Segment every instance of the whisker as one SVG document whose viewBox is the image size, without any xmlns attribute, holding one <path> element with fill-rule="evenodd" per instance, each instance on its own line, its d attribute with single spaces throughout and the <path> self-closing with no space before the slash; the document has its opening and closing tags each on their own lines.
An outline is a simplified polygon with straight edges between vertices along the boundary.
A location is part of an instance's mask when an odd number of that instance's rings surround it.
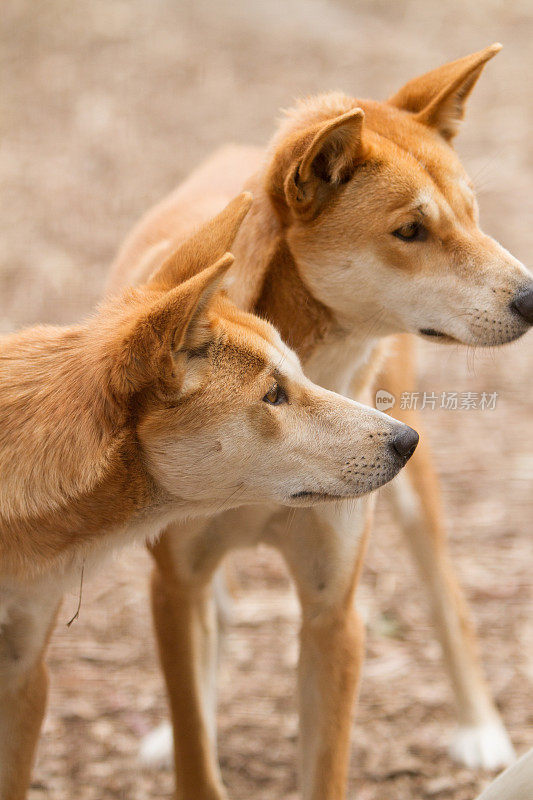
<svg viewBox="0 0 533 800">
<path fill-rule="evenodd" d="M 492 156 L 487 159 L 473 176 L 470 177 L 475 187 L 476 193 L 479 193 L 479 188 L 478 183 L 481 176 L 483 176 L 486 180 L 487 176 L 486 173 L 489 167 L 492 167 L 497 160 L 499 160 L 504 151 L 510 147 L 507 143 L 498 148 Z"/>
<path fill-rule="evenodd" d="M 373 325 L 370 326 L 370 327 L 361 341 L 361 344 L 364 344 L 370 337 L 373 332 L 374 332 L 386 313 L 386 309 L 382 309 L 370 318 L 376 318 Z"/>
<path fill-rule="evenodd" d="M 285 528 L 283 535 L 285 538 L 289 533 L 296 515 L 297 508 L 295 507 L 290 508 L 287 516 L 287 520 Z"/>
<path fill-rule="evenodd" d="M 245 488 L 243 483 L 241 482 L 225 499 L 220 506 L 215 509 L 212 513 L 214 515 L 220 512 L 225 505 L 234 498 L 237 493 Z"/>
</svg>

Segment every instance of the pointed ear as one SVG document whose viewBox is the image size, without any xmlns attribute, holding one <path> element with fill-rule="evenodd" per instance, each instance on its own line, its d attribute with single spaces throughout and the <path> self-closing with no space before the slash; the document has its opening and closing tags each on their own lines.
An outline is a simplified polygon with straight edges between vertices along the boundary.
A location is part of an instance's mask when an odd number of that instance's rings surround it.
<svg viewBox="0 0 533 800">
<path fill-rule="evenodd" d="M 161 266 L 155 271 L 149 280 L 148 286 L 160 289 L 169 289 L 178 285 L 220 259 L 231 247 L 243 220 L 252 205 L 252 195 L 248 192 L 243 192 L 229 203 L 220 213 L 197 230 L 184 244 L 165 260 Z"/>
<path fill-rule="evenodd" d="M 483 50 L 444 65 L 407 83 L 402 89 L 388 100 L 388 103 L 406 111 L 413 113 L 418 121 L 437 130 L 449 142 L 457 133 L 460 121 L 464 117 L 465 104 L 486 63 L 500 51 L 502 46 L 496 43 Z"/>
<path fill-rule="evenodd" d="M 284 150 L 276 155 L 273 161 L 272 169 L 267 179 L 271 193 L 275 197 L 283 194 L 283 199 L 295 213 L 301 216 L 311 217 L 317 214 L 321 206 L 335 189 L 349 180 L 364 156 L 362 137 L 364 114 L 363 109 L 355 108 L 333 119 L 315 125 L 303 132 L 299 132 L 285 144 Z"/>
<path fill-rule="evenodd" d="M 350 177 L 358 157 L 361 143 L 364 112 L 360 109 L 354 109 L 320 126 L 313 137 L 300 162 L 298 179 L 301 184 L 305 184 L 317 179 L 333 184 L 340 184 L 346 182 Z"/>
<path fill-rule="evenodd" d="M 117 355 L 112 369 L 111 384 L 115 391 L 121 395 L 130 395 L 157 380 L 171 377 L 173 369 L 173 354 L 183 347 L 202 328 L 202 333 L 209 327 L 206 312 L 212 298 L 220 288 L 224 277 L 235 259 L 230 253 L 226 254 L 210 267 L 200 272 L 181 285 L 163 294 L 130 322 L 127 331 L 122 333 Z"/>
</svg>

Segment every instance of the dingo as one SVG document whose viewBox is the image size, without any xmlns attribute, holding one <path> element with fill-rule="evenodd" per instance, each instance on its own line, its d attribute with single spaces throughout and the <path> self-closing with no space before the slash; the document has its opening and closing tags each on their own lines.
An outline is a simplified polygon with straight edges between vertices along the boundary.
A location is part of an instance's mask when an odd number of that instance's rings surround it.
<svg viewBox="0 0 533 800">
<path fill-rule="evenodd" d="M 244 194 L 163 263 L 146 285 L 106 302 L 89 322 L 69 328 L 37 327 L 2 339 L 0 349 L 0 799 L 19 800 L 25 796 L 33 754 L 45 706 L 47 682 L 43 656 L 65 585 L 80 579 L 81 572 L 107 550 L 134 538 L 152 538 L 171 520 L 190 518 L 255 501 L 307 506 L 330 498 L 356 498 L 389 481 L 407 461 L 419 441 L 417 433 L 387 416 L 313 385 L 303 375 L 297 359 L 270 325 L 234 307 L 226 297 L 214 295 L 234 258 L 226 252 L 251 202 L 250 196 Z M 196 541 L 188 554 L 188 567 L 216 556 L 216 544 Z"/>
<path fill-rule="evenodd" d="M 323 386 L 368 401 L 386 348 L 392 354 L 376 386 L 388 396 L 414 389 L 414 339 L 404 336 L 385 344 L 385 336 L 408 333 L 447 342 L 489 347 L 513 341 L 533 324 L 533 280 L 522 264 L 479 229 L 477 204 L 472 185 L 451 145 L 466 101 L 486 62 L 501 49 L 497 44 L 412 80 L 386 102 L 356 99 L 337 93 L 308 98 L 289 111 L 266 152 L 244 147 L 225 148 L 143 220 L 124 245 L 115 266 L 114 285 L 131 283 L 144 260 L 153 260 L 246 184 L 254 192 L 254 205 L 235 242 L 230 295 L 237 303 L 271 321 L 302 359 L 309 376 Z M 305 800 L 339 800 L 344 796 L 352 710 L 364 648 L 357 615 L 350 600 L 364 550 L 363 510 L 327 505 L 314 510 L 299 510 L 286 536 L 281 534 L 286 513 L 251 510 L 228 513 L 205 525 L 204 537 L 213 546 L 203 576 L 206 581 L 214 567 L 213 542 L 221 559 L 230 540 L 246 543 L 265 540 L 281 549 L 296 583 L 302 607 L 301 653 L 299 665 L 302 793 Z M 456 695 L 460 725 L 452 753 L 469 766 L 497 767 L 513 759 L 512 747 L 482 677 L 469 616 L 449 563 L 436 479 L 425 449 L 410 462 L 408 473 L 392 485 L 395 512 L 407 536 L 430 594 L 437 630 Z M 182 547 L 189 525 L 174 526 L 152 551 L 156 562 L 153 586 L 154 615 L 171 704 L 179 796 L 201 800 L 225 798 L 213 749 L 212 666 L 208 662 L 210 629 L 204 627 L 184 650 L 182 632 L 197 627 L 209 604 L 209 592 L 186 594 L 195 576 L 184 566 Z M 157 737 L 155 749 L 168 752 L 169 737 Z M 405 418 L 413 425 L 416 413 L 405 411 Z"/>
</svg>

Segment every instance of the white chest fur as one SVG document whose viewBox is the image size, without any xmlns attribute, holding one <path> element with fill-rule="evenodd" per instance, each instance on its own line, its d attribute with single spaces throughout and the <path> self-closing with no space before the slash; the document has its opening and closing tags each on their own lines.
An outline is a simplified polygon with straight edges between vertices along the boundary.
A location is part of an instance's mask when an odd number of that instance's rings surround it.
<svg viewBox="0 0 533 800">
<path fill-rule="evenodd" d="M 329 390 L 337 392 L 346 396 L 351 396 L 350 385 L 359 372 L 366 368 L 376 348 L 378 341 L 363 333 L 356 333 L 343 339 L 332 336 L 323 342 L 316 348 L 311 356 L 304 364 L 304 371 L 311 380 Z"/>
</svg>

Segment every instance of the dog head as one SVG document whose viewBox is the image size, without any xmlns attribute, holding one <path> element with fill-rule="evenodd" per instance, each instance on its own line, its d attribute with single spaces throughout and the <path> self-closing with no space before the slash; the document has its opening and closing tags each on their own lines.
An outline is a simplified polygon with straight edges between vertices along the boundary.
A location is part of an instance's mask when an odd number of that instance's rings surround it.
<svg viewBox="0 0 533 800">
<path fill-rule="evenodd" d="M 277 501 L 290 504 L 310 504 L 320 500 L 363 495 L 391 479 L 411 456 L 419 437 L 413 430 L 383 414 L 322 389 L 304 378 L 297 356 L 284 345 L 274 328 L 260 319 L 236 308 L 219 290 L 233 258 L 227 251 L 252 199 L 243 194 L 164 262 L 146 285 L 128 292 L 121 300 L 110 300 L 101 312 L 95 327 L 106 343 L 109 383 L 112 395 L 129 416 L 142 450 L 144 462 L 155 483 L 181 502 L 189 513 L 208 513 L 249 502 Z"/>
<path fill-rule="evenodd" d="M 482 51 L 443 66 L 411 81 L 386 102 L 358 101 L 337 93 L 303 100 L 288 116 L 274 141 L 265 185 L 285 226 L 288 241 L 303 278 L 315 297 L 327 305 L 345 326 L 370 324 L 375 335 L 408 332 L 471 345 L 498 345 L 517 339 L 533 324 L 533 282 L 531 274 L 499 244 L 480 230 L 474 188 L 452 146 L 466 101 L 486 62 L 501 49 L 497 44 Z"/>
</svg>

